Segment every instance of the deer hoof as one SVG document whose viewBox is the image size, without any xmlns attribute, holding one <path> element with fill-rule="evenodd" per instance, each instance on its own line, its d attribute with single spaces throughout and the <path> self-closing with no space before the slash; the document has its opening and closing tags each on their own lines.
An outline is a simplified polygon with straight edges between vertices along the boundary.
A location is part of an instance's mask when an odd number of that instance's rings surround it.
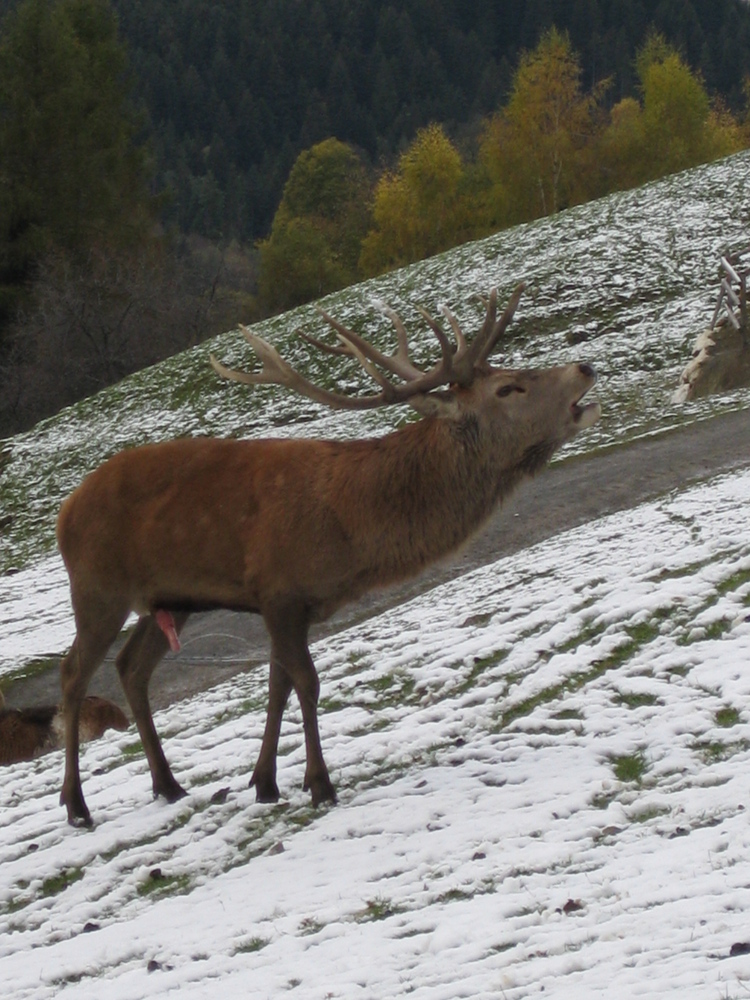
<svg viewBox="0 0 750 1000">
<path fill-rule="evenodd" d="M 278 787 L 275 780 L 262 779 L 254 774 L 250 780 L 249 787 L 256 787 L 256 801 L 260 803 L 265 803 L 274 804 L 279 801 L 280 795 Z"/>
<path fill-rule="evenodd" d="M 337 795 L 334 787 L 327 775 L 304 782 L 303 789 L 311 791 L 312 805 L 316 807 L 326 802 L 333 804 L 337 804 Z"/>
<path fill-rule="evenodd" d="M 167 802 L 174 803 L 187 796 L 187 791 L 178 784 L 173 778 L 172 781 L 163 785 L 158 786 L 154 785 L 154 798 L 161 796 L 165 798 Z"/>
<path fill-rule="evenodd" d="M 75 828 L 86 829 L 92 829 L 94 825 L 91 817 L 88 813 L 84 816 L 72 815 L 69 811 L 68 816 L 68 823 Z"/>
<path fill-rule="evenodd" d="M 68 796 L 63 792 L 60 797 L 60 804 L 66 806 L 68 823 L 73 827 L 88 828 L 93 827 L 93 821 L 81 793 Z"/>
</svg>

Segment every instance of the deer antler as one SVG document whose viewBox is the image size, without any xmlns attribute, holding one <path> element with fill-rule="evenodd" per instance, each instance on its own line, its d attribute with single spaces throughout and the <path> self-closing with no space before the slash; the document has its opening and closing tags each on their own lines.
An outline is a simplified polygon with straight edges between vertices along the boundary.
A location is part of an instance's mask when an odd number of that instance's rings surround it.
<svg viewBox="0 0 750 1000">
<path fill-rule="evenodd" d="M 441 360 L 431 369 L 424 371 L 415 366 L 409 356 L 407 333 L 401 318 L 387 306 L 383 311 L 393 323 L 396 330 L 398 345 L 393 355 L 385 355 L 370 343 L 323 311 L 319 310 L 324 319 L 335 331 L 341 343 L 334 347 L 301 332 L 306 341 L 324 352 L 353 357 L 380 387 L 380 393 L 362 396 L 351 396 L 330 391 L 312 383 L 288 364 L 270 344 L 245 327 L 241 327 L 244 336 L 262 363 L 261 372 L 253 373 L 230 369 L 211 356 L 212 367 L 224 378 L 249 384 L 279 384 L 334 409 L 364 410 L 392 404 L 407 403 L 422 413 L 434 412 L 440 400 L 429 394 L 435 389 L 452 384 L 468 386 L 493 350 L 513 317 L 525 285 L 520 283 L 514 291 L 502 316 L 497 320 L 497 289 L 491 292 L 484 322 L 478 336 L 469 344 L 456 318 L 445 305 L 442 310 L 452 329 L 457 343 L 454 347 L 439 323 L 424 310 L 419 311 L 435 334 L 441 349 Z M 401 383 L 393 383 L 383 371 L 403 379 Z"/>
</svg>

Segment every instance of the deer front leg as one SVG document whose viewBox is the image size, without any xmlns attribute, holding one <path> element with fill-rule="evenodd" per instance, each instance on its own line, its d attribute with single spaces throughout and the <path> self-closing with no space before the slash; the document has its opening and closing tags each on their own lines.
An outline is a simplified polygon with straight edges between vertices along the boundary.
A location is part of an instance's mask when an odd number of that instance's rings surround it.
<svg viewBox="0 0 750 1000">
<path fill-rule="evenodd" d="M 306 768 L 303 789 L 311 792 L 313 807 L 327 801 L 335 804 L 337 800 L 336 792 L 329 776 L 322 752 L 318 728 L 317 709 L 319 690 L 319 679 L 311 658 L 306 650 L 308 663 L 296 673 L 295 689 L 299 699 L 302 711 L 306 744 Z"/>
<path fill-rule="evenodd" d="M 150 768 L 154 796 L 162 796 L 169 802 L 175 802 L 187 794 L 174 777 L 163 751 L 153 720 L 148 694 L 148 685 L 151 674 L 174 641 L 155 616 L 144 616 L 138 622 L 132 634 L 118 656 L 116 662 L 122 685 L 133 714 Z M 187 612 L 170 617 L 170 628 L 173 633 L 175 642 L 188 617 Z"/>
<path fill-rule="evenodd" d="M 288 675 L 272 656 L 270 667 L 269 684 L 269 702 L 266 723 L 260 753 L 249 785 L 256 788 L 256 801 L 266 803 L 276 803 L 280 797 L 276 779 L 278 743 L 283 715 L 293 684 Z"/>
<path fill-rule="evenodd" d="M 326 801 L 336 802 L 336 794 L 325 764 L 320 743 L 317 716 L 317 708 L 319 693 L 319 679 L 309 652 L 307 641 L 309 623 L 306 608 L 295 605 L 264 609 L 264 617 L 272 639 L 272 663 L 281 668 L 294 688 L 300 703 L 303 719 L 306 748 L 306 767 L 303 788 L 310 791 L 314 807 Z M 264 765 L 268 774 L 272 765 L 275 776 L 276 751 L 281 717 L 281 712 L 273 716 L 273 728 L 269 737 L 269 744 L 262 747 L 261 754 L 266 750 L 267 758 Z M 272 713 L 269 705 L 268 728 L 272 721 Z"/>
</svg>

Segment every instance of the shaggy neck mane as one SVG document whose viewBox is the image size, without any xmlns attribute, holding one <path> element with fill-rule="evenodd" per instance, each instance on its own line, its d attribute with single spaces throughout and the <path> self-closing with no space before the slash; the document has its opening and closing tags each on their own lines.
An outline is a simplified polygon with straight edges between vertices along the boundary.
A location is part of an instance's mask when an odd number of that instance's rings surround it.
<svg viewBox="0 0 750 1000">
<path fill-rule="evenodd" d="M 471 416 L 461 422 L 429 417 L 380 439 L 349 443 L 345 462 L 350 496 L 357 495 L 357 509 L 343 515 L 366 545 L 362 585 L 384 584 L 419 572 L 425 565 L 458 549 L 482 526 L 498 503 L 526 475 L 533 474 L 547 459 L 550 448 L 534 449 L 508 462 L 509 449 L 503 441 L 490 441 L 482 434 L 477 419 Z"/>
</svg>

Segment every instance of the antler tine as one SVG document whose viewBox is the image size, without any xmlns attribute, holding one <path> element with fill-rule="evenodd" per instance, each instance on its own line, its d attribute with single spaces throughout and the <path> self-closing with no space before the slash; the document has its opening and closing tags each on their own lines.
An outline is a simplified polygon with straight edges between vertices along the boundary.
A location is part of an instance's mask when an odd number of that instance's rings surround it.
<svg viewBox="0 0 750 1000">
<path fill-rule="evenodd" d="M 456 358 L 455 366 L 458 380 L 465 385 L 470 384 L 474 376 L 474 369 L 485 361 L 494 349 L 500 337 L 510 323 L 526 284 L 521 282 L 515 289 L 502 316 L 497 320 L 497 288 L 492 290 L 488 301 L 485 318 L 482 327 L 474 340 L 470 343 L 462 356 Z"/>
<path fill-rule="evenodd" d="M 453 363 L 455 351 L 442 328 L 436 320 L 424 309 L 420 307 L 419 312 L 432 329 L 440 345 L 442 357 L 442 365 L 450 375 L 450 380 L 452 380 L 453 372 Z"/>
<path fill-rule="evenodd" d="M 295 332 L 308 343 L 325 353 L 338 356 L 353 356 L 349 345 L 330 345 L 308 334 L 304 331 L 300 329 Z"/>
<path fill-rule="evenodd" d="M 356 346 L 337 331 L 337 335 L 342 342 L 340 345 L 330 345 L 308 334 L 301 330 L 296 332 L 308 343 L 325 353 L 337 356 L 344 356 L 354 358 L 374 380 L 383 387 L 393 385 L 382 374 L 364 355 Z"/>
<path fill-rule="evenodd" d="M 511 321 L 518 306 L 521 297 L 526 287 L 525 282 L 521 282 L 516 286 L 500 319 L 494 324 L 485 344 L 480 351 L 475 364 L 481 363 L 487 359 L 492 352 Z"/>
<path fill-rule="evenodd" d="M 397 351 L 392 356 L 392 360 L 397 361 L 400 367 L 399 373 L 405 378 L 418 378 L 424 373 L 412 363 L 409 356 L 408 337 L 401 317 L 390 307 L 384 304 L 381 308 L 382 313 L 392 322 L 396 331 L 398 343 Z"/>
<path fill-rule="evenodd" d="M 468 345 L 465 337 L 456 317 L 447 305 L 443 303 L 440 310 L 449 322 L 454 333 L 456 340 L 457 349 L 455 353 L 457 358 L 460 358 L 467 349 Z"/>
<path fill-rule="evenodd" d="M 349 353 L 356 357 L 363 356 L 375 364 L 407 381 L 411 381 L 422 377 L 424 373 L 410 362 L 408 355 L 408 346 L 405 329 L 399 316 L 392 310 L 384 311 L 394 324 L 396 328 L 399 347 L 394 355 L 385 355 L 358 334 L 349 329 L 319 308 L 320 313 L 336 332 L 345 345 L 349 347 Z M 360 355 L 354 353 L 355 347 Z"/>
<path fill-rule="evenodd" d="M 467 386 L 471 383 L 475 376 L 475 367 L 478 362 L 481 350 L 490 336 L 495 325 L 497 305 L 497 289 L 493 288 L 486 304 L 486 313 L 484 321 L 480 330 L 472 342 L 467 344 L 462 352 L 455 357 L 454 366 L 456 374 L 456 380 L 461 384 Z"/>
<path fill-rule="evenodd" d="M 342 353 L 348 354 L 355 358 L 368 375 L 387 392 L 396 388 L 370 360 L 358 347 L 356 343 L 344 341 L 344 345 Z M 368 346 L 372 346 L 365 341 L 362 342 Z M 343 336 L 339 334 L 343 341 Z"/>
<path fill-rule="evenodd" d="M 385 388 L 393 385 L 365 355 L 356 345 L 351 336 L 352 332 L 342 326 L 336 330 L 338 338 L 342 341 L 341 345 L 330 345 L 312 336 L 301 330 L 296 331 L 303 339 L 323 352 L 338 356 L 345 356 L 354 358 L 369 375 L 380 385 Z M 415 378 L 423 374 L 420 370 L 408 364 L 410 378 Z M 365 340 L 361 342 L 371 347 Z M 373 347 L 373 352 L 378 353 Z M 383 356 L 383 361 L 388 360 Z M 399 371 L 394 373 L 403 374 Z"/>
</svg>

